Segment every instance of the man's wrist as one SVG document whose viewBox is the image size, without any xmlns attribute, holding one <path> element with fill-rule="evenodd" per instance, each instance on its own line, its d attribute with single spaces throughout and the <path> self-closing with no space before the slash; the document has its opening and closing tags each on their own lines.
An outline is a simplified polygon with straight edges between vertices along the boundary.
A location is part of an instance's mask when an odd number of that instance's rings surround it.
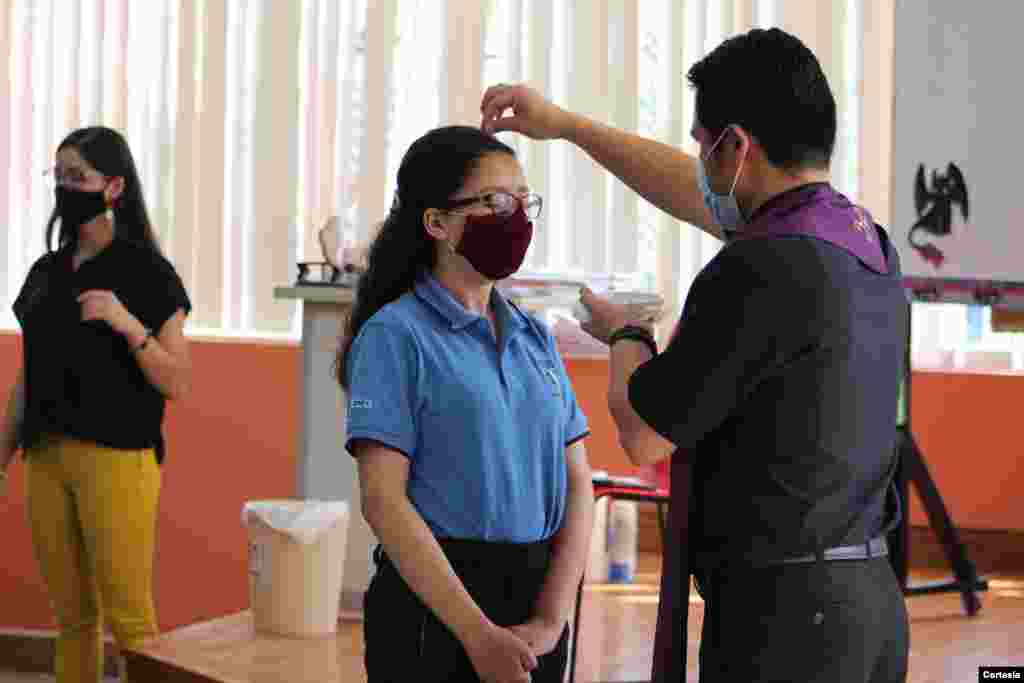
<svg viewBox="0 0 1024 683">
<path fill-rule="evenodd" d="M 587 118 L 577 113 L 562 109 L 563 115 L 563 125 L 558 138 L 573 144 L 579 146 L 579 141 L 585 130 L 589 126 L 590 122 Z"/>
<path fill-rule="evenodd" d="M 624 341 L 632 341 L 640 343 L 646 346 L 653 357 L 658 354 L 657 344 L 652 333 L 647 329 L 643 327 L 634 325 L 625 325 L 614 330 L 609 337 L 609 345 L 613 347 L 619 342 Z"/>
</svg>

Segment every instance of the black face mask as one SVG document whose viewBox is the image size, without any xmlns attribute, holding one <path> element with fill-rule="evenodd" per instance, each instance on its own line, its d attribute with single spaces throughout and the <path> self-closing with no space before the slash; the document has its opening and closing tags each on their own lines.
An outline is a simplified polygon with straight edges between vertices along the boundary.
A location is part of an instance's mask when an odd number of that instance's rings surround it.
<svg viewBox="0 0 1024 683">
<path fill-rule="evenodd" d="M 86 191 L 72 190 L 59 185 L 55 190 L 57 212 L 64 227 L 80 226 L 87 223 L 106 211 L 108 207 L 103 191 Z"/>
</svg>

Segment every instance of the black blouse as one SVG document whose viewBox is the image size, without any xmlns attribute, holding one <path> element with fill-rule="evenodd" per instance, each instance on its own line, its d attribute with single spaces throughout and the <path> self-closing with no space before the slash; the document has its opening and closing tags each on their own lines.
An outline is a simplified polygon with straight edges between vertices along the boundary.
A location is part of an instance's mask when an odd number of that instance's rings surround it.
<svg viewBox="0 0 1024 683">
<path fill-rule="evenodd" d="M 126 339 L 103 321 L 82 322 L 77 296 L 86 290 L 111 290 L 128 311 L 156 335 L 179 308 L 188 314 L 192 306 L 182 282 L 171 263 L 159 253 L 146 245 L 117 238 L 104 250 L 72 271 L 73 250 L 66 247 L 43 256 L 32 267 L 12 308 L 22 328 L 25 381 L 25 409 L 19 439 L 26 452 L 45 434 L 60 434 L 94 442 L 111 448 L 132 449 L 155 448 L 159 462 L 163 455 L 162 423 L 166 398 L 147 380 Z"/>
</svg>

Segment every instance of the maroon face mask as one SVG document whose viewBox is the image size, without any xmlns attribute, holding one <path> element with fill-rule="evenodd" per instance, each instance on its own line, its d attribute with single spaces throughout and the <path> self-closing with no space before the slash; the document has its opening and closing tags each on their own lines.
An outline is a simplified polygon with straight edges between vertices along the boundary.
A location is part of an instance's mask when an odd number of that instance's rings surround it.
<svg viewBox="0 0 1024 683">
<path fill-rule="evenodd" d="M 523 262 L 532 239 L 533 226 L 521 204 L 513 214 L 505 216 L 495 214 L 485 215 L 467 215 L 464 231 L 456 252 L 465 257 L 480 274 L 491 280 L 501 280 L 511 275 L 519 269 Z"/>
</svg>

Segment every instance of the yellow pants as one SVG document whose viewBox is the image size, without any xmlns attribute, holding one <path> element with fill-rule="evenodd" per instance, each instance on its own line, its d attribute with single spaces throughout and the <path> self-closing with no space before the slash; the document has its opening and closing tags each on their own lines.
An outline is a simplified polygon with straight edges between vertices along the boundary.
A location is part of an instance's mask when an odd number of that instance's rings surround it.
<svg viewBox="0 0 1024 683">
<path fill-rule="evenodd" d="M 58 683 L 98 683 L 103 675 L 103 623 L 108 624 L 119 649 L 134 649 L 158 633 L 151 588 L 152 584 L 155 528 L 161 475 L 153 450 L 121 450 L 63 437 L 54 437 L 29 451 L 26 461 L 26 501 L 36 554 L 43 579 L 48 587 L 59 629 L 55 669 Z"/>
</svg>

